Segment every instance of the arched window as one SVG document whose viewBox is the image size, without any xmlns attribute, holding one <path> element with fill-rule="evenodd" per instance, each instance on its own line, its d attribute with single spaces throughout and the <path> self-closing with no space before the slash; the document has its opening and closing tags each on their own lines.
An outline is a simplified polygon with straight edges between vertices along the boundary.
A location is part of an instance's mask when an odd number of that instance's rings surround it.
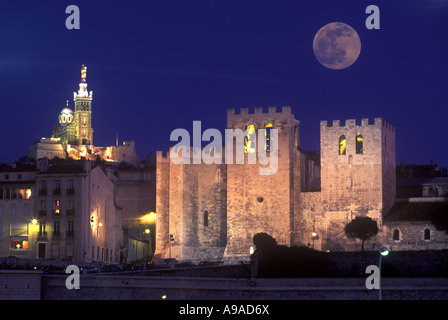
<svg viewBox="0 0 448 320">
<path fill-rule="evenodd" d="M 245 128 L 244 147 L 244 152 L 247 153 L 254 153 L 255 151 L 255 128 L 253 124 L 247 124 Z"/>
<path fill-rule="evenodd" d="M 208 227 L 209 223 L 209 215 L 207 210 L 205 210 L 203 216 L 203 221 L 204 227 Z"/>
<path fill-rule="evenodd" d="M 426 228 L 424 231 L 424 240 L 430 240 L 431 238 L 431 233 L 429 228 Z"/>
<path fill-rule="evenodd" d="M 273 127 L 272 123 L 268 122 L 266 124 L 265 122 L 264 129 L 266 130 L 265 145 L 265 150 L 266 152 L 270 152 L 271 146 L 271 131 Z"/>
<path fill-rule="evenodd" d="M 363 154 L 363 137 L 361 133 L 358 133 L 356 136 L 356 154 Z"/>
<path fill-rule="evenodd" d="M 393 232 L 393 240 L 395 241 L 399 241 L 400 239 L 400 233 L 398 229 L 395 229 Z"/>
<path fill-rule="evenodd" d="M 340 135 L 339 138 L 339 155 L 345 155 L 346 153 L 346 139 L 345 135 Z"/>
</svg>

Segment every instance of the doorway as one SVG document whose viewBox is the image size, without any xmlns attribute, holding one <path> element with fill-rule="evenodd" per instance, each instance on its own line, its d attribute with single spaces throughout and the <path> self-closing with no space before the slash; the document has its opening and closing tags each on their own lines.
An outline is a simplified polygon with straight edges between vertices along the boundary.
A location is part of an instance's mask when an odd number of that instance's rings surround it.
<svg viewBox="0 0 448 320">
<path fill-rule="evenodd" d="M 38 258 L 42 258 L 45 259 L 46 257 L 46 243 L 38 243 Z"/>
</svg>

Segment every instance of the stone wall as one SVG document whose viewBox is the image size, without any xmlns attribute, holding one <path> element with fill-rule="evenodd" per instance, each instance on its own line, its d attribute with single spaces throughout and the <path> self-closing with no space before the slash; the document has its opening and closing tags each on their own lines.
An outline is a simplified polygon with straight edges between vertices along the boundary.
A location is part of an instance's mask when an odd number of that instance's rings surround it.
<svg viewBox="0 0 448 320">
<path fill-rule="evenodd" d="M 384 237 L 383 243 L 392 250 L 437 250 L 448 249 L 448 233 L 443 230 L 437 230 L 434 225 L 429 222 L 421 221 L 417 222 L 417 221 L 412 222 L 406 221 L 387 221 L 383 226 L 383 233 Z M 425 241 L 425 230 L 428 229 L 430 238 Z M 394 230 L 398 230 L 398 240 L 394 240 Z"/>
<path fill-rule="evenodd" d="M 368 290 L 365 285 L 366 277 L 348 278 L 260 279 L 251 282 L 247 279 L 191 278 L 183 278 L 124 276 L 81 276 L 79 290 L 67 290 L 65 286 L 66 276 L 42 276 L 42 300 L 162 300 L 162 296 L 169 300 L 378 300 L 378 290 Z M 448 280 L 444 278 L 383 278 L 382 283 L 382 295 L 384 300 L 423 300 L 448 299 Z"/>
<path fill-rule="evenodd" d="M 266 123 L 270 122 L 274 129 L 278 129 L 278 171 L 272 175 L 260 175 L 260 167 L 266 167 L 257 160 L 256 164 L 248 164 L 248 154 L 245 154 L 245 164 L 227 164 L 227 238 L 226 257 L 248 257 L 250 248 L 253 244 L 253 236 L 260 232 L 265 232 L 271 235 L 281 244 L 289 245 L 291 241 L 292 221 L 294 207 L 293 202 L 294 187 L 292 167 L 301 159 L 293 160 L 294 136 L 294 131 L 298 129 L 298 123 L 291 111 L 290 107 L 283 107 L 281 112 L 277 112 L 276 107 L 270 107 L 266 114 L 261 108 L 256 108 L 252 114 L 247 108 L 242 108 L 238 114 L 232 109 L 228 110 L 227 128 L 245 130 L 247 124 L 253 124 L 258 134 L 258 129 L 263 129 Z M 263 142 L 258 139 L 256 143 L 265 143 Z M 241 146 L 234 146 L 234 149 L 243 147 Z"/>
</svg>

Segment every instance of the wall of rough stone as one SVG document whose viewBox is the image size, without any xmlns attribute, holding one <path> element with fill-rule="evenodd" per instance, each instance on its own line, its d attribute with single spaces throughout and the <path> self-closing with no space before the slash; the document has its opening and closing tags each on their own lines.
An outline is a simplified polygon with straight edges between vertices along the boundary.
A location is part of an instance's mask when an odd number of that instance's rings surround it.
<svg viewBox="0 0 448 320">
<path fill-rule="evenodd" d="M 164 258 L 167 253 L 169 244 L 169 221 L 170 203 L 169 199 L 170 191 L 170 164 L 169 159 L 165 153 L 165 155 L 159 151 L 156 154 L 156 212 L 157 216 L 156 225 L 156 245 L 155 258 Z"/>
<path fill-rule="evenodd" d="M 246 108 L 242 108 L 238 114 L 232 109 L 228 110 L 227 129 L 240 129 L 244 131 L 247 124 L 253 124 L 256 130 L 263 128 L 266 122 L 271 122 L 274 129 L 278 129 L 278 171 L 272 175 L 260 175 L 259 169 L 261 165 L 258 160 L 256 164 L 248 164 L 248 154 L 245 154 L 245 164 L 227 164 L 227 238 L 226 257 L 248 257 L 250 248 L 253 244 L 253 237 L 256 233 L 265 232 L 271 235 L 281 244 L 290 244 L 291 238 L 291 227 L 294 207 L 292 201 L 294 190 L 292 165 L 292 150 L 294 146 L 294 128 L 299 126 L 291 111 L 290 107 L 283 107 L 281 112 L 277 112 L 276 107 L 270 107 L 266 114 L 261 108 L 255 108 L 253 113 Z"/>
<path fill-rule="evenodd" d="M 408 250 L 435 250 L 448 249 L 448 233 L 443 230 L 437 230 L 434 225 L 427 221 L 412 222 L 398 221 L 396 222 L 388 221 L 383 224 L 383 243 L 389 248 L 396 251 L 401 250 L 401 251 Z M 425 240 L 424 235 L 425 229 L 430 229 L 430 240 Z M 399 240 L 394 240 L 393 236 L 394 230 L 399 230 Z"/>
<path fill-rule="evenodd" d="M 334 120 L 331 126 L 325 121 L 321 121 L 321 171 L 322 201 L 327 217 L 331 223 L 331 231 L 329 237 L 333 243 L 337 243 L 334 249 L 345 247 L 347 251 L 352 246 L 357 244 L 346 238 L 342 228 L 357 215 L 368 216 L 377 221 L 379 228 L 381 228 L 383 215 L 391 208 L 395 200 L 395 128 L 380 118 L 375 118 L 374 123 L 370 124 L 368 119 L 362 119 L 359 125 L 354 119 L 346 120 L 343 126 L 339 120 Z M 356 136 L 359 132 L 363 137 L 363 154 L 356 154 Z M 346 136 L 346 155 L 339 155 L 339 138 L 342 134 Z M 382 235 L 377 235 L 379 242 Z"/>
<path fill-rule="evenodd" d="M 157 158 L 157 238 L 162 244 L 157 243 L 157 257 L 169 258 L 169 234 L 173 235 L 174 240 L 171 244 L 171 257 L 180 260 L 189 260 L 197 262 L 204 260 L 214 260 L 222 258 L 227 239 L 226 234 L 227 225 L 226 220 L 226 168 L 224 164 L 185 164 L 175 164 L 158 153 Z M 207 210 L 207 222 L 203 220 Z"/>
</svg>

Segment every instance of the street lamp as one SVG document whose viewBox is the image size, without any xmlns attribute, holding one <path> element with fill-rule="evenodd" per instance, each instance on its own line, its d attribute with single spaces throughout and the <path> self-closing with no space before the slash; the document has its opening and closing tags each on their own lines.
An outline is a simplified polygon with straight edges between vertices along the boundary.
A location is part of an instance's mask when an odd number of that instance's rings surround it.
<svg viewBox="0 0 448 320">
<path fill-rule="evenodd" d="M 174 242 L 174 237 L 171 233 L 169 236 L 169 256 L 170 264 L 170 268 L 174 268 L 174 264 L 172 260 L 171 259 L 171 249 L 172 245 Z"/>
<path fill-rule="evenodd" d="M 318 235 L 314 230 L 311 235 L 312 235 L 313 245 L 313 250 L 314 248 L 314 241 L 318 239 L 319 239 Z"/>
<path fill-rule="evenodd" d="M 379 300 L 382 300 L 381 277 L 381 266 L 382 258 L 383 256 L 387 256 L 389 254 L 389 250 L 385 247 L 382 247 L 380 250 L 379 267 Z"/>
</svg>

